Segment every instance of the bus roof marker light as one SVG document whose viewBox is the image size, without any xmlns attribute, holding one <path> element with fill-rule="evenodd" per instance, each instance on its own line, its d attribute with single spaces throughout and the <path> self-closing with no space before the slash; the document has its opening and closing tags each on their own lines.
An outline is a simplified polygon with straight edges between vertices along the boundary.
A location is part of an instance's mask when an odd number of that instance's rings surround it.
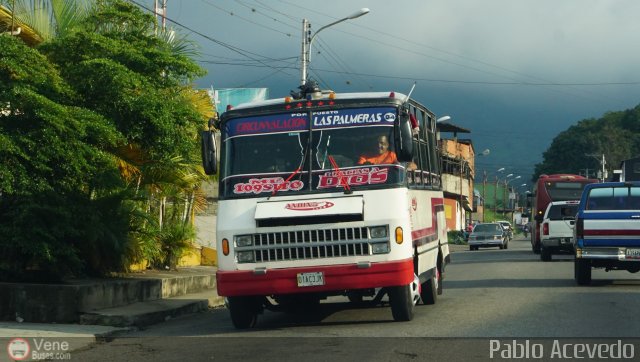
<svg viewBox="0 0 640 362">
<path fill-rule="evenodd" d="M 285 103 L 291 103 L 292 101 L 292 97 L 288 96 L 284 98 Z"/>
<path fill-rule="evenodd" d="M 226 107 L 226 111 L 230 111 L 229 110 L 233 109 L 233 106 L 230 104 L 229 103 Z"/>
<path fill-rule="evenodd" d="M 392 91 L 391 93 L 390 91 L 389 98 L 395 98 L 395 92 Z"/>
<path fill-rule="evenodd" d="M 335 92 L 330 92 L 329 95 L 329 99 L 333 100 L 334 98 L 335 100 L 336 96 Z"/>
</svg>

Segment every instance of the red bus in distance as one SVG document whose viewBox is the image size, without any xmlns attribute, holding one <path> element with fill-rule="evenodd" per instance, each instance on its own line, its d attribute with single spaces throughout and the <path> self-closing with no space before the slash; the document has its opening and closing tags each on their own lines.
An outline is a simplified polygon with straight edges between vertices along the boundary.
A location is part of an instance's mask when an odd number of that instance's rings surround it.
<svg viewBox="0 0 640 362">
<path fill-rule="evenodd" d="M 532 194 L 528 196 L 532 198 L 531 203 L 531 225 L 530 234 L 532 250 L 535 254 L 540 254 L 540 226 L 542 222 L 545 210 L 550 202 L 557 201 L 579 200 L 586 184 L 599 182 L 597 179 L 589 179 L 583 176 L 571 174 L 556 174 L 548 175 L 544 174 L 539 177 L 534 186 Z"/>
</svg>

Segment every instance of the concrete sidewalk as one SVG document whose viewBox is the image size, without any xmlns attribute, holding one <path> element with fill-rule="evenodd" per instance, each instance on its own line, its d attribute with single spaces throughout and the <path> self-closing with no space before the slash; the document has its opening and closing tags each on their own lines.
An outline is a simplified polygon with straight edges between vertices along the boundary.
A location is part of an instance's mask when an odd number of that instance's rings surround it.
<svg viewBox="0 0 640 362">
<path fill-rule="evenodd" d="M 79 350 L 85 349 L 98 341 L 107 339 L 120 333 L 124 333 L 131 330 L 131 328 L 125 328 L 106 326 L 71 324 L 22 323 L 14 322 L 0 322 L 0 362 L 18 360 L 17 356 L 10 355 L 14 343 L 21 343 L 22 346 L 27 345 L 32 357 L 34 352 L 39 353 L 47 353 L 43 347 L 43 343 L 58 344 L 60 347 L 57 352 L 64 354 Z M 30 361 L 35 359 L 29 358 L 19 360 Z"/>
<path fill-rule="evenodd" d="M 224 305 L 224 299 L 218 296 L 215 284 L 216 267 L 181 268 L 177 271 L 148 271 L 141 273 L 133 273 L 122 277 L 102 280 L 80 280 L 64 285 L 65 289 L 74 286 L 76 305 L 68 305 L 63 315 L 80 314 L 76 323 L 41 323 L 25 321 L 0 321 L 0 348 L 5 348 L 0 354 L 0 361 L 9 360 L 6 347 L 14 338 L 22 338 L 32 345 L 39 340 L 68 342 L 70 351 L 86 348 L 96 342 L 149 325 L 162 322 L 182 314 L 194 313 Z M 450 244 L 450 251 L 454 253 L 468 250 L 468 246 Z M 92 291 L 92 296 L 83 295 L 83 291 Z M 53 303 L 51 296 L 41 296 Z"/>
<path fill-rule="evenodd" d="M 70 280 L 62 284 L 36 284 L 0 283 L 0 320 L 0 354 L 0 361 L 10 361 L 17 358 L 9 359 L 9 348 L 19 345 L 29 345 L 32 352 L 43 342 L 67 343 L 70 351 L 85 348 L 93 343 L 122 333 L 165 321 L 181 315 L 200 312 L 224 305 L 224 299 L 217 295 L 215 267 L 200 266 L 179 268 L 175 271 L 159 271 L 149 270 L 142 272 L 125 274 L 115 278 Z"/>
</svg>

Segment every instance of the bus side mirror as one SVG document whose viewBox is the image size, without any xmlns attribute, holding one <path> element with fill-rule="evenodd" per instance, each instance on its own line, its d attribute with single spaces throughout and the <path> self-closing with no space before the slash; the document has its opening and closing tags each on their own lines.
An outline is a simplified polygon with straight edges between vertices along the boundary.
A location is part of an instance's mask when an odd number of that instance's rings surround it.
<svg viewBox="0 0 640 362">
<path fill-rule="evenodd" d="M 411 162 L 413 159 L 413 143 L 412 126 L 410 120 L 409 114 L 401 110 L 399 119 L 395 126 L 396 127 L 395 138 L 396 151 L 397 155 L 398 161 L 403 162 Z"/>
<path fill-rule="evenodd" d="M 217 170 L 216 147 L 215 136 L 213 131 L 201 131 L 201 148 L 202 164 L 206 175 L 211 175 L 216 174 Z"/>
</svg>

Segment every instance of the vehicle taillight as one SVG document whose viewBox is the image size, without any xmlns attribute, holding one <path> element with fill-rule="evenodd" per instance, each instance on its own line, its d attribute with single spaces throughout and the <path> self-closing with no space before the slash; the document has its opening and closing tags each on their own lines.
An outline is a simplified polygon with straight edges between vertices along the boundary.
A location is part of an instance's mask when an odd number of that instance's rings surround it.
<svg viewBox="0 0 640 362">
<path fill-rule="evenodd" d="M 576 238 L 579 239 L 584 239 L 584 219 L 581 218 L 577 218 L 575 224 Z"/>
<path fill-rule="evenodd" d="M 547 223 L 543 223 L 543 235 L 549 235 L 549 224 Z"/>
</svg>

